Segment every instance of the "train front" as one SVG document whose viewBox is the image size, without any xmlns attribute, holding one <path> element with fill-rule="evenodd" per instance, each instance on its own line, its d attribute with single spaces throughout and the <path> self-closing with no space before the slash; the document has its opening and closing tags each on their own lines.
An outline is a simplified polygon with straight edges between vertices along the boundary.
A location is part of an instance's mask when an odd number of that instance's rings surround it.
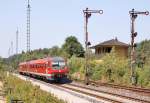
<svg viewBox="0 0 150 103">
<path fill-rule="evenodd" d="M 49 71 L 48 75 L 49 74 L 51 75 L 46 79 L 51 80 L 60 81 L 61 79 L 67 77 L 68 73 L 69 73 L 69 69 L 67 65 L 67 62 L 61 57 L 52 57 L 50 61 L 50 65 L 51 65 L 48 71 Z"/>
</svg>

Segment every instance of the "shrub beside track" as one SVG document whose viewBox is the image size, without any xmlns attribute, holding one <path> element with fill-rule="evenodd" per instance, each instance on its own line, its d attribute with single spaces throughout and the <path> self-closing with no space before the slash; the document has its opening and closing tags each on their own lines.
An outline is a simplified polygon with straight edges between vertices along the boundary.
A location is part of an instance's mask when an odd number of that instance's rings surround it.
<svg viewBox="0 0 150 103">
<path fill-rule="evenodd" d="M 38 86 L 33 86 L 30 82 L 26 82 L 11 75 L 10 76 L 5 78 L 5 81 L 4 86 L 7 93 L 6 94 L 7 101 L 8 103 L 11 102 L 9 101 L 13 99 L 17 100 L 21 100 L 25 103 L 65 103 L 64 101 L 59 99 L 55 97 L 53 97 L 55 96 L 51 94 L 41 90 L 40 89 Z"/>
</svg>

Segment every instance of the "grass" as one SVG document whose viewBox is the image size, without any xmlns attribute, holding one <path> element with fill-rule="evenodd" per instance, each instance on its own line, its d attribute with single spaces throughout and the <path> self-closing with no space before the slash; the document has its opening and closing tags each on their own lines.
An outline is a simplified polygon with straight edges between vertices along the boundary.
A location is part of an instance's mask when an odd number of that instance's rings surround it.
<svg viewBox="0 0 150 103">
<path fill-rule="evenodd" d="M 6 92 L 6 95 L 7 103 L 10 103 L 11 99 L 23 100 L 24 103 L 67 103 L 64 101 L 59 99 L 52 94 L 49 93 L 44 91 L 40 90 L 39 86 L 34 86 L 30 83 L 32 82 L 24 81 L 14 76 L 10 75 L 9 77 L 5 77 L 4 84 L 4 88 Z"/>
</svg>

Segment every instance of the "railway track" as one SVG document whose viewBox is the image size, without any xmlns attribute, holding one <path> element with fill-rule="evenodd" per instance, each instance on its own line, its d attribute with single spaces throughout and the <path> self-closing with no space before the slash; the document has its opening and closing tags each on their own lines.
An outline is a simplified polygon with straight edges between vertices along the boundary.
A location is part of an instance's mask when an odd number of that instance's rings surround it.
<svg viewBox="0 0 150 103">
<path fill-rule="evenodd" d="M 29 78 L 35 81 L 37 81 L 43 84 L 50 86 L 52 86 L 52 85 L 56 87 L 57 88 L 61 88 L 74 92 L 86 95 L 90 97 L 95 98 L 98 100 L 102 100 L 110 103 L 150 103 L 150 101 L 142 100 L 130 97 L 123 96 L 115 94 L 102 91 L 89 88 L 89 87 L 82 86 L 71 84 L 53 84 L 47 83 L 43 81 L 32 78 Z M 93 103 L 95 103 L 94 101 Z"/>
<path fill-rule="evenodd" d="M 127 90 L 132 91 L 138 93 L 142 93 L 146 94 L 150 96 L 150 89 L 144 88 L 135 87 L 127 86 L 123 86 L 115 84 L 103 83 L 96 82 L 94 81 L 90 81 L 91 83 L 97 86 L 101 86 L 110 87 L 114 88 Z"/>
<path fill-rule="evenodd" d="M 111 99 L 110 98 L 101 96 L 91 93 L 80 90 L 69 87 L 65 86 L 60 86 L 62 87 L 73 91 L 85 94 L 96 98 L 104 100 L 109 102 L 116 103 L 123 103 L 117 100 Z"/>
<path fill-rule="evenodd" d="M 125 96 L 113 93 L 102 91 L 103 90 L 92 89 L 88 87 L 76 85 L 74 84 L 68 84 L 66 85 L 71 85 L 72 86 L 81 88 L 86 89 L 97 92 L 106 94 L 111 95 L 125 99 L 126 99 L 137 102 L 142 103 L 150 103 L 150 101 L 139 99 L 128 96 Z M 120 102 L 122 103 L 125 101 Z M 115 100 L 114 98 L 113 100 Z M 117 100 L 116 99 L 116 101 L 117 101 Z M 119 101 L 118 100 L 118 102 L 119 102 Z"/>
<path fill-rule="evenodd" d="M 98 91 L 87 87 L 81 86 L 70 84 L 52 84 L 54 85 L 58 87 L 61 87 L 66 89 L 69 90 L 83 94 L 93 97 L 97 99 L 104 100 L 105 102 L 114 103 L 149 103 L 149 101 L 140 100 L 140 99 L 131 98 L 123 96 L 122 96 L 115 94 L 102 91 Z M 51 85 L 51 84 L 47 84 L 50 85 Z"/>
<path fill-rule="evenodd" d="M 112 99 L 111 98 L 98 95 L 96 95 L 96 94 L 81 90 L 79 89 L 82 88 L 78 86 L 78 90 L 77 88 L 69 87 L 70 85 L 73 86 L 77 87 L 77 86 L 70 84 L 51 84 L 44 82 L 43 81 L 32 78 L 34 81 L 37 81 L 44 84 L 51 86 L 52 85 L 58 87 L 56 88 L 60 88 L 60 87 L 65 89 L 73 91 L 79 93 L 84 94 L 89 96 L 94 97 L 98 99 L 103 100 L 108 103 L 123 103 L 118 100 Z M 91 100 L 93 101 L 98 101 L 96 100 Z M 97 103 L 99 103 L 99 102 L 95 102 Z M 96 103 L 94 102 L 92 102 L 94 103 Z M 101 103 L 103 103 L 102 101 Z"/>
</svg>

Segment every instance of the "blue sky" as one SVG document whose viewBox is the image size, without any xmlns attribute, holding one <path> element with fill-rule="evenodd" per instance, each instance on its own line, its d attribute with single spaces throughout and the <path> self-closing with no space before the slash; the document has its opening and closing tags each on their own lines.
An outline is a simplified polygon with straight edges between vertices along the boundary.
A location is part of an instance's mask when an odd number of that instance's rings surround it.
<svg viewBox="0 0 150 103">
<path fill-rule="evenodd" d="M 45 48 L 49 48 L 55 45 L 61 46 L 64 42 L 65 38 L 71 35 L 76 36 L 81 43 L 84 44 L 84 21 L 83 14 L 82 10 L 87 7 L 90 9 L 100 9 L 104 10 L 104 14 L 100 15 L 96 14 L 92 15 L 89 20 L 89 24 L 88 28 L 90 41 L 91 41 L 92 45 L 117 37 L 121 41 L 126 43 L 130 43 L 130 23 L 129 10 L 134 9 L 140 11 L 146 11 L 144 10 L 150 11 L 150 0 L 31 0 L 31 49 Z M 1 0 L 0 7 L 0 36 L 1 34 L 0 41 L 0 56 L 4 57 L 8 57 L 8 50 L 10 46 L 12 40 L 14 43 L 14 52 L 15 54 L 15 34 L 17 27 L 19 30 L 19 53 L 23 50 L 26 51 L 26 6 L 27 0 Z M 136 38 L 136 42 L 139 42 L 145 39 L 150 39 L 150 16 L 145 16 L 139 15 L 136 21 L 136 31 L 138 32 L 138 36 Z"/>
</svg>

